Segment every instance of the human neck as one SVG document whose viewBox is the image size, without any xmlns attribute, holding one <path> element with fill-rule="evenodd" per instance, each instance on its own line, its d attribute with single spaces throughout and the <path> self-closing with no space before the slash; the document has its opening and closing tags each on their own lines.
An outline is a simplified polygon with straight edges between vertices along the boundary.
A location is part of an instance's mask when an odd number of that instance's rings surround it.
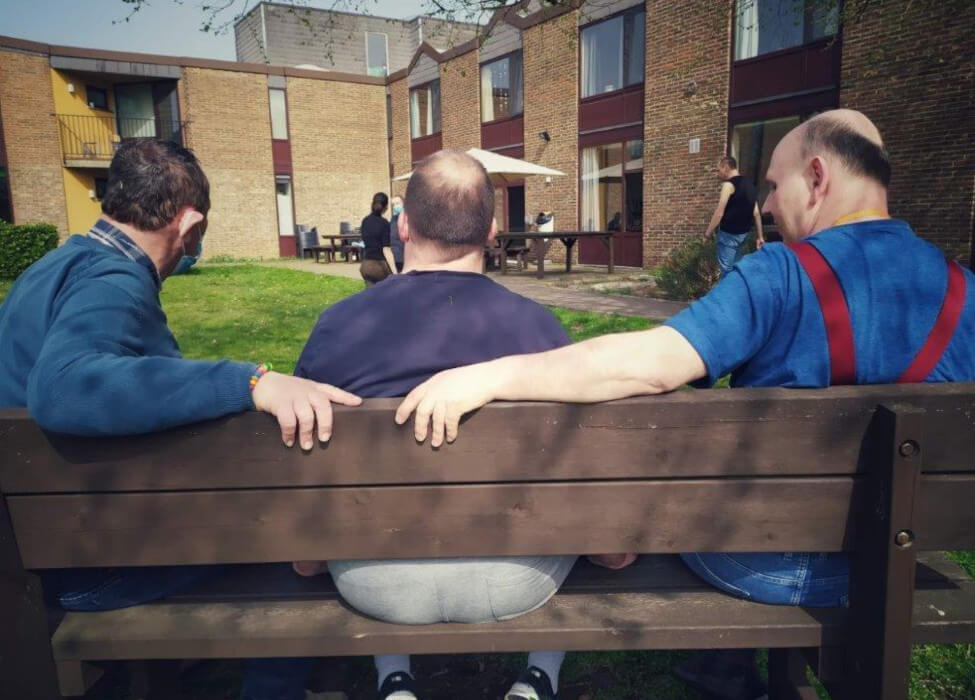
<svg viewBox="0 0 975 700">
<path fill-rule="evenodd" d="M 165 276 L 163 272 L 168 272 L 168 265 L 174 254 L 173 243 L 163 230 L 150 232 L 145 232 L 130 225 L 119 222 L 104 213 L 100 216 L 111 225 L 120 230 L 134 242 L 151 260 L 161 278 Z"/>
<path fill-rule="evenodd" d="M 860 181 L 858 182 L 838 183 L 839 187 L 835 188 L 837 196 L 824 202 L 817 216 L 812 234 L 836 226 L 838 221 L 852 214 L 862 214 L 856 217 L 855 221 L 875 220 L 889 218 L 887 196 L 886 190 L 878 183 Z"/>
<path fill-rule="evenodd" d="M 472 250 L 462 257 L 447 261 L 430 260 L 423 254 L 425 251 L 412 250 L 410 245 L 406 249 L 406 258 L 403 272 L 416 271 L 445 271 L 481 273 L 483 268 L 483 252 L 479 249 Z"/>
</svg>

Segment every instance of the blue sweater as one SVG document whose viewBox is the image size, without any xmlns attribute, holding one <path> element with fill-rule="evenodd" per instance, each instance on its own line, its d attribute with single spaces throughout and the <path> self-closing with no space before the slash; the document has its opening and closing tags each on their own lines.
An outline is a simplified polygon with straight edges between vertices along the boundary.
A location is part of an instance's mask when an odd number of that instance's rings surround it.
<svg viewBox="0 0 975 700">
<path fill-rule="evenodd" d="M 115 249 L 87 237 L 73 236 L 57 250 L 50 252 L 21 275 L 0 307 L 0 407 L 27 407 L 32 417 L 46 430 L 83 435 L 118 435 L 151 432 L 254 408 L 247 383 L 255 367 L 251 364 L 223 361 L 218 362 L 183 360 L 160 303 L 157 284 L 150 270 Z"/>
</svg>

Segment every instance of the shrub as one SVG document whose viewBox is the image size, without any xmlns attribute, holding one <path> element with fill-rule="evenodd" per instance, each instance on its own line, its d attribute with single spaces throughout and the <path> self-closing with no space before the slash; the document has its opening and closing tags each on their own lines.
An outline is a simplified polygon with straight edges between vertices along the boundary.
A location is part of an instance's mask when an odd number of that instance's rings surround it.
<svg viewBox="0 0 975 700">
<path fill-rule="evenodd" d="M 15 279 L 32 264 L 58 245 L 58 233 L 56 227 L 50 224 L 40 223 L 13 225 L 0 221 L 0 279 Z"/>
<path fill-rule="evenodd" d="M 707 294 L 720 280 L 720 269 L 717 262 L 717 235 L 705 239 L 697 236 L 688 239 L 672 250 L 667 259 L 657 270 L 657 285 L 669 298 L 683 300 L 692 300 Z M 754 239 L 752 234 L 743 245 L 743 250 L 746 255 L 755 250 Z"/>
</svg>

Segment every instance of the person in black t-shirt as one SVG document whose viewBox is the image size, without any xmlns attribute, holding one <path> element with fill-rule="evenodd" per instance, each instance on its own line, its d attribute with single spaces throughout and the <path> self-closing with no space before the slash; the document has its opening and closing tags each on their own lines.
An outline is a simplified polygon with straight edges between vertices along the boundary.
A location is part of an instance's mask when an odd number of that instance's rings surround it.
<svg viewBox="0 0 975 700">
<path fill-rule="evenodd" d="M 371 207 L 372 212 L 361 221 L 361 233 L 364 246 L 360 268 L 360 273 L 366 283 L 370 286 L 383 280 L 394 272 L 396 268 L 390 244 L 390 224 L 383 216 L 390 201 L 385 193 L 379 192 L 374 195 Z"/>
<path fill-rule="evenodd" d="M 742 256 L 743 252 L 742 248 L 754 222 L 757 234 L 756 246 L 760 249 L 765 242 L 755 188 L 753 184 L 738 172 L 736 158 L 724 155 L 719 161 L 717 168 L 718 175 L 722 182 L 718 205 L 705 232 L 705 239 L 717 232 L 717 258 L 722 278 L 727 275 Z"/>
</svg>

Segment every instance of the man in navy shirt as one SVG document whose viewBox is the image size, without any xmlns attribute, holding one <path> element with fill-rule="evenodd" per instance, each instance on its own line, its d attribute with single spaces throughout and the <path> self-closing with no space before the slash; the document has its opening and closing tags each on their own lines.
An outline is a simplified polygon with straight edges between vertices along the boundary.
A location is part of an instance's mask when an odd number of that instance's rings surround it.
<svg viewBox="0 0 975 700">
<path fill-rule="evenodd" d="M 975 283 L 972 272 L 948 261 L 935 246 L 918 238 L 906 222 L 889 219 L 887 201 L 890 165 L 878 130 L 863 114 L 850 110 L 836 110 L 815 116 L 786 135 L 774 151 L 766 178 L 772 188 L 762 211 L 772 214 L 787 243 L 770 243 L 740 262 L 714 290 L 659 327 L 643 332 L 605 336 L 544 354 L 509 358 L 439 374 L 410 393 L 395 417 L 401 424 L 416 410 L 415 435 L 422 441 L 430 431 L 433 446 L 455 439 L 460 416 L 492 400 L 535 400 L 593 402 L 670 391 L 688 382 L 706 386 L 730 372 L 732 386 L 824 387 L 837 384 L 975 380 Z M 814 606 L 836 606 L 846 602 L 849 570 L 846 554 L 709 554 L 687 554 L 684 559 L 698 574 L 729 593 L 762 602 Z M 818 285 L 830 286 L 845 303 L 820 308 Z M 847 332 L 827 334 L 838 319 Z M 951 327 L 940 327 L 946 315 Z"/>
<path fill-rule="evenodd" d="M 398 223 L 405 249 L 404 274 L 395 275 L 323 311 L 296 365 L 296 376 L 327 382 L 367 398 L 403 396 L 441 370 L 518 353 L 540 352 L 569 344 L 569 338 L 554 315 L 537 303 L 512 292 L 481 274 L 484 247 L 495 235 L 493 187 L 481 164 L 461 152 L 441 151 L 419 164 L 412 174 Z M 347 603 L 373 617 L 403 624 L 422 624 L 445 621 L 482 622 L 513 617 L 541 606 L 555 593 L 576 560 L 575 555 L 380 561 L 330 561 L 327 566 Z M 535 651 L 529 656 L 528 668 L 506 697 L 512 700 L 554 699 L 563 651 Z M 380 698 L 414 698 L 408 656 L 376 656 Z M 283 684 L 290 678 L 296 687 L 280 697 L 304 697 L 294 680 L 302 675 L 300 662 L 268 660 L 265 664 L 277 667 Z M 314 562 L 297 562 L 295 568 L 302 573 L 315 573 Z M 598 562 L 612 567 L 612 556 Z"/>
</svg>

